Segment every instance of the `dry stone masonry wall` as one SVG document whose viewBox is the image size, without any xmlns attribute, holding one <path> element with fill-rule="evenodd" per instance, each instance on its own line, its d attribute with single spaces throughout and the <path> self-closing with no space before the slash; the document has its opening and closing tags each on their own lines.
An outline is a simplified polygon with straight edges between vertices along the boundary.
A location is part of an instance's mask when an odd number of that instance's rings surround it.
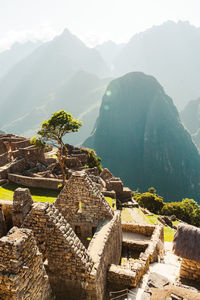
<svg viewBox="0 0 200 300">
<path fill-rule="evenodd" d="M 100 191 L 85 172 L 76 172 L 72 174 L 72 175 L 55 202 L 55 206 L 60 210 L 65 218 L 69 222 L 76 232 L 79 230 L 79 236 L 83 243 L 87 246 L 88 244 L 87 238 L 93 236 L 95 230 L 101 221 L 107 218 L 113 218 L 113 211 Z"/>
<path fill-rule="evenodd" d="M 27 229 L 20 229 L 16 227 L 13 227 L 8 234 L 0 239 L 0 299 L 9 300 L 23 300 L 28 299 L 41 300 L 48 300 L 53 299 L 51 289 L 45 269 L 43 265 L 42 259 L 37 247 L 35 240 L 31 231 Z"/>
<path fill-rule="evenodd" d="M 37 242 L 44 256 L 48 261 L 47 271 L 52 288 L 54 293 L 57 295 L 58 299 L 65 299 L 64 295 L 68 295 L 69 299 L 76 299 L 80 297 L 79 299 L 86 299 L 86 287 L 84 283 L 90 276 L 90 272 L 92 271 L 93 263 L 88 254 L 86 249 L 67 222 L 55 206 L 48 203 L 35 203 L 30 213 L 26 218 L 22 226 L 32 229 Z"/>
<path fill-rule="evenodd" d="M 200 262 L 183 258 L 182 260 L 180 272 L 180 277 L 181 277 L 193 280 L 198 281 L 200 282 Z"/>
<path fill-rule="evenodd" d="M 32 207 L 33 201 L 30 192 L 28 188 L 19 188 L 15 190 L 13 198 L 13 215 L 12 217 L 14 226 L 21 227 L 22 224 L 27 214 L 28 214 Z"/>
</svg>

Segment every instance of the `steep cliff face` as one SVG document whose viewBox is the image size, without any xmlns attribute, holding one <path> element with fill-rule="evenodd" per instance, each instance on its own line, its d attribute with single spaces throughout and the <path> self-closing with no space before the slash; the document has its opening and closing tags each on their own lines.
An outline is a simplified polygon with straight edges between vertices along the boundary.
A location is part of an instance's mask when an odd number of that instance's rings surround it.
<svg viewBox="0 0 200 300">
<path fill-rule="evenodd" d="M 98 120 L 92 136 L 85 141 L 85 145 L 94 148 L 103 161 L 103 165 L 109 168 L 116 176 L 120 176 L 127 185 L 133 189 L 139 188 L 140 191 L 146 191 L 148 187 L 154 186 L 160 195 L 164 196 L 166 201 L 177 201 L 184 197 L 192 197 L 196 200 L 200 200 L 200 157 L 196 148 L 191 139 L 189 133 L 185 130 L 180 121 L 177 110 L 172 101 L 165 93 L 161 86 L 154 77 L 143 74 L 144 73 L 134 72 L 112 81 L 109 85 L 103 97 L 102 103 Z"/>
</svg>

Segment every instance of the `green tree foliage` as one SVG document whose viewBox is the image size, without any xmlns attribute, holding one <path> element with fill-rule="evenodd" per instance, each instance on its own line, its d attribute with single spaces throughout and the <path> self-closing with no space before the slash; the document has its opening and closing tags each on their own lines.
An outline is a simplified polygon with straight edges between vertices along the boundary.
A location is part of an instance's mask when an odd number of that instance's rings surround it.
<svg viewBox="0 0 200 300">
<path fill-rule="evenodd" d="M 154 194 L 148 192 L 141 194 L 140 195 L 139 193 L 136 199 L 139 205 L 142 207 L 146 208 L 152 212 L 157 214 L 158 212 L 159 214 L 162 209 L 164 204 L 163 202 L 163 198 L 155 194 Z"/>
<path fill-rule="evenodd" d="M 41 138 L 41 142 L 48 142 L 52 144 L 52 146 L 57 147 L 58 149 L 57 155 L 60 166 L 62 171 L 63 179 L 63 184 L 66 180 L 65 167 L 66 158 L 67 157 L 63 156 L 63 152 L 64 148 L 66 153 L 68 152 L 63 140 L 63 138 L 67 133 L 76 132 L 77 132 L 82 125 L 82 122 L 73 118 L 71 114 L 66 112 L 65 110 L 60 110 L 60 111 L 53 113 L 50 119 L 45 121 L 41 124 L 41 128 L 38 132 Z"/>
<path fill-rule="evenodd" d="M 177 218 L 182 220 L 188 223 L 196 226 L 200 226 L 200 206 L 192 199 L 185 198 L 187 199 L 183 199 L 182 202 L 177 202 L 165 203 L 162 209 L 161 213 L 164 215 L 175 215 Z"/>
<path fill-rule="evenodd" d="M 151 187 L 148 189 L 149 193 L 155 194 L 156 193 L 156 189 L 153 187 Z"/>
<path fill-rule="evenodd" d="M 43 138 L 38 137 L 34 137 L 30 139 L 30 143 L 35 146 L 40 148 L 44 148 L 46 145 L 46 143 L 41 139 Z"/>
</svg>

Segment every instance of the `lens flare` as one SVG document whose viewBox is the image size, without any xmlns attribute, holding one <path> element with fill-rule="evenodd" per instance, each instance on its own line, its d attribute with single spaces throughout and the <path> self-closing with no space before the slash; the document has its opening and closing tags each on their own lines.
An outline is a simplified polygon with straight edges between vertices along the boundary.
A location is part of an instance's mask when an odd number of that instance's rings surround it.
<svg viewBox="0 0 200 300">
<path fill-rule="evenodd" d="M 106 93 L 107 96 L 111 96 L 112 92 L 109 90 L 107 90 Z"/>
<path fill-rule="evenodd" d="M 109 105 L 104 105 L 104 110 L 109 110 Z"/>
</svg>

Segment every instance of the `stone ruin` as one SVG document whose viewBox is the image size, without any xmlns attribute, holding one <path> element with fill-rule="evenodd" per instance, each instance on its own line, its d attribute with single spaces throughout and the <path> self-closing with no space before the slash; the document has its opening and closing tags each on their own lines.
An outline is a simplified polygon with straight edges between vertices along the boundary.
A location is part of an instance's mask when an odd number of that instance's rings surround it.
<svg viewBox="0 0 200 300">
<path fill-rule="evenodd" d="M 57 190 L 58 186 L 62 184 L 62 176 L 60 167 L 56 159 L 51 157 L 51 151 L 45 153 L 43 149 L 32 146 L 29 140 L 25 138 L 9 134 L 0 134 L 0 185 L 10 181 L 22 186 L 44 188 Z M 108 196 L 117 200 L 117 208 L 128 207 L 133 207 L 138 205 L 132 198 L 132 193 L 130 189 L 124 186 L 120 178 L 116 178 L 108 169 L 104 169 L 101 173 L 97 167 L 89 168 L 88 163 L 89 157 L 85 148 L 80 148 L 67 144 L 66 146 L 68 150 L 66 161 L 66 176 L 68 181 L 74 171 L 85 171 L 93 182 L 104 196 Z"/>
<path fill-rule="evenodd" d="M 29 190 L 20 188 L 15 191 L 13 201 L 0 201 L 0 223 L 2 227 L 0 242 L 0 299 L 39 299 L 43 300 L 56 299 L 77 299 L 100 300 L 106 299 L 109 288 L 126 288 L 135 287 L 140 279 L 149 268 L 149 263 L 157 260 L 161 250 L 158 245 L 163 239 L 163 229 L 161 225 L 151 226 L 145 226 L 134 224 L 121 224 L 120 211 L 115 211 L 109 206 L 99 188 L 83 170 L 72 174 L 54 204 L 33 202 Z M 126 263 L 122 262 L 122 254 L 126 252 L 133 253 L 133 249 L 140 250 L 139 259 L 135 260 L 129 256 Z M 149 238 L 143 246 L 128 236 L 132 234 L 140 233 Z"/>
</svg>

